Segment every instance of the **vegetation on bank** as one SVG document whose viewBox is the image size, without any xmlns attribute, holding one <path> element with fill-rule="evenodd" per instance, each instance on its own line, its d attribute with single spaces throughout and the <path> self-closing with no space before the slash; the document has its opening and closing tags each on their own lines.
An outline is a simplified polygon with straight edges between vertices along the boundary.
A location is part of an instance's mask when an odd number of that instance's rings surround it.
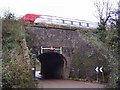
<svg viewBox="0 0 120 90">
<path fill-rule="evenodd" d="M 110 13 L 113 12 L 113 8 L 111 3 L 107 0 L 105 0 L 101 2 L 98 0 L 96 0 L 95 5 L 96 10 L 97 12 L 97 16 L 99 20 L 99 22 L 97 30 L 93 31 L 87 30 L 89 31 L 80 30 L 80 31 L 83 35 L 84 40 L 85 40 L 93 46 L 94 46 L 95 49 L 103 55 L 106 59 L 108 63 L 108 65 L 105 65 L 109 67 L 110 71 L 109 71 L 110 73 L 108 77 L 108 82 L 107 80 L 108 84 L 107 87 L 112 88 L 120 88 L 120 67 L 119 63 L 120 63 L 119 61 L 120 57 L 120 0 L 118 4 L 118 8 L 115 12 L 114 10 L 114 14 Z M 76 64 L 78 64 L 81 62 L 78 63 L 78 60 Z M 111 17 L 114 16 L 115 16 L 115 18 Z M 109 26 L 108 24 L 109 21 Z M 117 14 L 117 18 L 116 16 Z M 104 65 L 104 62 L 103 63 Z"/>
<path fill-rule="evenodd" d="M 115 39 L 117 35 L 116 32 L 116 30 L 110 30 L 106 32 L 106 37 L 104 42 L 101 41 L 98 34 L 95 32 L 89 32 L 85 33 L 85 37 L 87 41 L 93 45 L 97 51 L 101 53 L 106 59 L 108 63 L 108 66 L 106 63 L 106 65 L 108 68 L 109 66 L 108 71 L 110 71 L 109 77 L 108 78 L 108 82 L 107 80 L 108 84 L 108 87 L 113 87 L 113 88 L 117 87 L 117 82 L 119 77 L 118 73 L 119 69 L 118 71 L 119 59 L 118 57 L 119 55 L 116 50 L 117 50 L 116 41 L 112 39 Z M 103 61 L 103 65 L 105 64 Z"/>
<path fill-rule="evenodd" d="M 102 29 L 100 28 L 96 29 L 96 31 L 88 30 L 83 30 L 79 29 L 79 30 L 82 35 L 83 40 L 85 41 L 94 48 L 97 52 L 105 58 L 106 59 L 102 61 L 96 60 L 98 61 L 93 61 L 91 57 L 91 53 L 93 53 L 94 52 L 89 53 L 89 55 L 80 56 L 80 54 L 76 52 L 74 55 L 72 62 L 72 66 L 74 69 L 75 70 L 74 75 L 75 80 L 83 79 L 86 80 L 91 81 L 91 80 L 85 76 L 85 73 L 82 77 L 81 75 L 83 74 L 78 74 L 80 73 L 76 71 L 81 69 L 80 68 L 84 69 L 84 72 L 88 73 L 87 68 L 92 68 L 90 67 L 94 66 L 95 62 L 96 62 L 100 63 L 97 65 L 100 66 L 104 67 L 104 73 L 105 77 L 103 82 L 107 83 L 107 87 L 110 88 L 115 88 L 119 87 L 120 81 L 119 71 L 120 71 L 119 61 L 120 49 L 119 47 L 120 43 L 120 34 L 119 36 L 120 32 L 119 33 L 120 29 L 120 25 L 118 20 L 117 23 L 115 27 L 114 28 L 106 27 L 104 32 L 102 32 L 98 29 Z M 92 81 L 96 80 L 96 76 L 95 75 L 95 79 L 93 75 L 92 79 L 91 77 Z M 102 36 L 104 33 L 105 37 L 102 37 Z M 80 72 L 82 73 L 82 69 Z M 99 59 L 99 54 L 98 57 Z M 108 72 L 107 74 L 105 73 Z"/>
<path fill-rule="evenodd" d="M 35 85 L 33 75 L 31 69 L 31 60 L 29 55 L 29 51 L 27 46 L 26 41 L 24 27 L 24 23 L 18 20 L 13 19 L 13 17 L 9 17 L 5 16 L 7 17 L 2 20 L 2 47 L 3 51 L 2 58 L 3 56 L 2 65 L 2 87 L 5 88 L 30 88 L 35 87 Z M 13 14 L 9 14 L 7 15 L 11 15 Z"/>
</svg>

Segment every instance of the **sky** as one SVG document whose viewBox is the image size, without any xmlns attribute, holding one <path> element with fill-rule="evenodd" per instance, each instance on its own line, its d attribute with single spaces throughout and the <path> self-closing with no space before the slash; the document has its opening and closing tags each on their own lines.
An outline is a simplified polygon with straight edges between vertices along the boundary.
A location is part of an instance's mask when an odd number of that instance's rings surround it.
<svg viewBox="0 0 120 90">
<path fill-rule="evenodd" d="M 22 16 L 28 13 L 38 14 L 47 15 L 63 17 L 67 18 L 76 19 L 85 20 L 87 21 L 98 22 L 98 20 L 95 16 L 96 13 L 95 10 L 94 4 L 93 4 L 95 0 L 0 0 L 0 15 L 4 15 L 3 14 L 5 10 L 9 10 L 13 13 L 18 16 Z M 111 0 L 116 2 L 118 0 Z"/>
</svg>

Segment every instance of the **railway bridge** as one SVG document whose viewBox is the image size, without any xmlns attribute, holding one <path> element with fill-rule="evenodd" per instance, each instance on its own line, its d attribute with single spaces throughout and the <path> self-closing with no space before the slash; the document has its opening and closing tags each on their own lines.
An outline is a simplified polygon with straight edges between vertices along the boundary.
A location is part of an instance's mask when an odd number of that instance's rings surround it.
<svg viewBox="0 0 120 90">
<path fill-rule="evenodd" d="M 41 73 L 45 79 L 54 79 L 52 78 L 61 79 L 67 79 L 70 75 L 71 72 L 73 68 L 72 65 L 72 61 L 77 58 L 75 58 L 74 55 L 77 54 L 79 55 L 79 60 L 86 62 L 89 58 L 89 64 L 86 70 L 87 74 L 84 73 L 84 69 L 82 68 L 80 68 L 80 73 L 81 73 L 85 74 L 83 76 L 89 77 L 93 77 L 96 73 L 95 70 L 94 70 L 97 65 L 100 65 L 100 63 L 104 58 L 94 47 L 84 40 L 83 36 L 82 35 L 79 31 L 80 30 L 67 30 L 63 28 L 53 28 L 47 27 L 49 28 L 43 27 L 28 27 L 26 28 L 27 36 L 27 41 L 29 48 L 32 48 L 34 53 L 38 56 L 37 57 L 41 64 Z M 85 58 L 88 57 L 87 59 Z"/>
</svg>

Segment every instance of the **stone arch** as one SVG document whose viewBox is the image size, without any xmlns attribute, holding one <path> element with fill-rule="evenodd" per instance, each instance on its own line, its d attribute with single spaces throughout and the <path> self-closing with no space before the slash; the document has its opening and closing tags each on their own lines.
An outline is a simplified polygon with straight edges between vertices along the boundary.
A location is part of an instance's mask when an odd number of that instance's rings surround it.
<svg viewBox="0 0 120 90">
<path fill-rule="evenodd" d="M 61 54 L 60 54 L 56 52 L 46 52 L 44 53 L 39 55 L 38 58 L 38 59 L 41 63 L 41 74 L 42 74 L 44 79 L 64 79 L 65 77 L 65 72 L 67 64 L 66 58 Z"/>
</svg>

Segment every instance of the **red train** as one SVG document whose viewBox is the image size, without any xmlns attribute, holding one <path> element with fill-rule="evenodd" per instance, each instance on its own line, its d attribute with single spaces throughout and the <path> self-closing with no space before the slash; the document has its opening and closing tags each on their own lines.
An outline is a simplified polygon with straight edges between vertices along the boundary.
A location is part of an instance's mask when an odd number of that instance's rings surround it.
<svg viewBox="0 0 120 90">
<path fill-rule="evenodd" d="M 31 14 L 27 14 L 21 18 L 21 20 L 25 20 L 24 21 L 38 24 L 41 23 L 52 24 L 63 25 L 67 25 L 76 27 L 91 28 L 97 28 L 97 23 L 93 22 L 90 22 L 81 20 L 73 19 L 65 18 L 54 16 L 45 15 Z"/>
</svg>

